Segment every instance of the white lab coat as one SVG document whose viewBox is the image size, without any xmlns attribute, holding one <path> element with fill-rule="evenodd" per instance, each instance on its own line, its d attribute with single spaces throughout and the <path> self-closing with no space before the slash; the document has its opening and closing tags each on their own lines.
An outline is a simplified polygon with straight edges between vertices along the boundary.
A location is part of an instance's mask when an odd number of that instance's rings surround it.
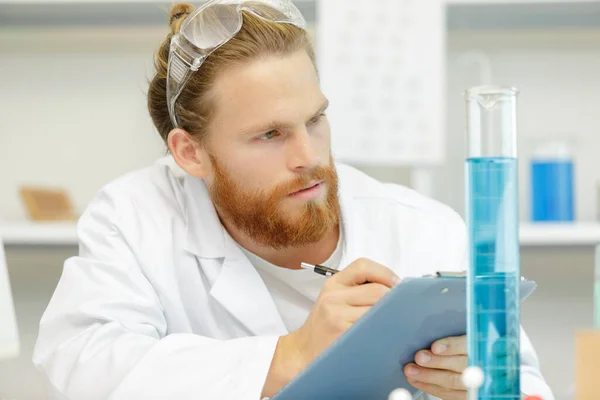
<svg viewBox="0 0 600 400">
<path fill-rule="evenodd" d="M 61 279 L 42 319 L 33 361 L 46 375 L 56 397 L 70 399 L 148 399 L 259 400 L 279 335 L 288 333 L 269 293 L 258 273 L 220 223 L 203 181 L 186 175 L 179 177 L 166 165 L 157 164 L 125 176 L 105 186 L 86 210 L 78 223 L 79 255 L 66 261 Z M 465 227 L 459 216 L 447 207 L 400 186 L 380 183 L 348 166 L 338 165 L 345 242 L 342 267 L 361 257 L 366 257 L 393 268 L 400 277 L 419 276 L 441 270 L 463 270 L 465 266 Z M 545 400 L 552 400 L 550 392 L 539 372 L 534 350 L 525 338 L 522 348 L 522 386 L 525 392 L 543 395 Z"/>
</svg>

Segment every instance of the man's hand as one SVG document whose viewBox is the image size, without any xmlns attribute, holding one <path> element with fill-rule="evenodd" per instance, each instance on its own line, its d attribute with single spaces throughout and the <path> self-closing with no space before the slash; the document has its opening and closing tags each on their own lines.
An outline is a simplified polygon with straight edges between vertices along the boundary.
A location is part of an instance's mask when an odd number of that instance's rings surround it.
<svg viewBox="0 0 600 400">
<path fill-rule="evenodd" d="M 431 350 L 422 350 L 416 353 L 415 358 L 416 363 L 411 363 L 405 366 L 404 370 L 409 384 L 422 391 L 445 400 L 466 400 L 466 390 L 462 382 L 462 373 L 467 367 L 466 335 L 459 337 L 451 337 L 438 340 L 432 346 Z"/>
<path fill-rule="evenodd" d="M 361 317 L 396 284 L 400 281 L 399 277 L 389 268 L 368 259 L 359 259 L 340 272 L 327 279 L 319 296 L 314 305 L 304 325 L 296 331 L 284 336 L 280 337 L 267 378 L 263 391 L 263 396 L 271 396 L 292 379 L 324 350 L 328 347 L 354 323 Z"/>
</svg>

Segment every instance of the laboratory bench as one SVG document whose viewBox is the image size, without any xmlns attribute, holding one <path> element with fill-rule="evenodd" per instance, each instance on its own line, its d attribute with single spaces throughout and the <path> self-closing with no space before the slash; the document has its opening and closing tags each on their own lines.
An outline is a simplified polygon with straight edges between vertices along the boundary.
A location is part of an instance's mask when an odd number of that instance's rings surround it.
<svg viewBox="0 0 600 400">
<path fill-rule="evenodd" d="M 600 243 L 600 222 L 554 223 L 536 223 L 522 222 L 520 226 L 520 242 L 522 246 L 594 246 Z M 77 245 L 77 239 L 76 224 L 71 222 L 38 222 L 20 221 L 18 222 L 8 222 L 0 223 L 0 235 L 6 245 L 45 246 L 57 245 L 62 246 Z"/>
</svg>

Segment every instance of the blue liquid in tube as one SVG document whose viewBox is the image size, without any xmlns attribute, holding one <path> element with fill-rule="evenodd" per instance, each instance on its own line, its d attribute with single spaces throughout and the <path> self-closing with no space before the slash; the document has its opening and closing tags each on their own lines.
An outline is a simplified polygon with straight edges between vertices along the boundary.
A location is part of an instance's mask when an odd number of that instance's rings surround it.
<svg viewBox="0 0 600 400">
<path fill-rule="evenodd" d="M 479 400 L 490 400 L 495 399 L 520 400 L 519 353 L 520 327 L 519 282 L 520 276 L 518 230 L 517 181 L 517 160 L 513 158 L 491 157 L 467 158 L 467 215 L 470 231 L 469 247 L 471 260 L 468 282 L 470 286 L 467 294 L 468 328 L 468 348 L 470 364 L 479 366 L 484 371 L 485 381 L 479 392 Z"/>
</svg>

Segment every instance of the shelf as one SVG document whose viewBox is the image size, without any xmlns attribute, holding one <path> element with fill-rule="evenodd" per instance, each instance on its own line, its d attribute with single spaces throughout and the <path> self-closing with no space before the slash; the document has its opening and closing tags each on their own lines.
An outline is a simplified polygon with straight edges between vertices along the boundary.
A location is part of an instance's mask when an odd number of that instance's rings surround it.
<svg viewBox="0 0 600 400">
<path fill-rule="evenodd" d="M 599 0 L 446 0 L 446 4 L 451 6 L 460 5 L 504 5 L 508 6 L 531 5 L 567 4 L 595 3 Z M 12 0 L 15 1 L 21 1 L 19 0 Z"/>
<path fill-rule="evenodd" d="M 94 1 L 88 0 L 0 0 L 0 27 L 72 27 L 83 26 L 87 27 L 100 26 L 159 26 L 164 27 L 166 32 L 168 26 L 168 12 L 173 2 L 161 0 L 110 0 L 106 1 L 98 0 Z M 314 23 L 316 16 L 316 4 L 315 0 L 294 1 L 309 23 Z M 195 5 L 201 4 L 205 1 L 191 1 Z"/>
<path fill-rule="evenodd" d="M 543 224 L 521 223 L 520 230 L 520 241 L 522 246 L 593 246 L 600 243 L 600 223 L 587 223 L 563 224 Z M 9 223 L 0 223 L 0 236 L 6 245 L 77 245 L 78 241 L 75 223 L 56 223 L 13 222 Z"/>
<path fill-rule="evenodd" d="M 600 27 L 600 1 L 596 0 L 571 1 L 533 0 L 526 1 L 478 0 L 449 0 L 447 11 L 447 27 L 449 31 L 458 30 L 526 29 L 587 28 Z"/>
<path fill-rule="evenodd" d="M 5 245 L 77 245 L 78 243 L 76 228 L 76 224 L 72 222 L 48 222 L 46 223 L 22 221 L 24 222 L 10 222 L 6 223 L 0 222 L 0 237 Z"/>
<path fill-rule="evenodd" d="M 520 241 L 522 246 L 594 246 L 600 243 L 600 223 L 588 222 L 586 223 L 576 223 L 572 224 L 564 223 L 560 224 L 552 223 L 521 223 L 520 230 Z"/>
<path fill-rule="evenodd" d="M 18 27 L 121 26 L 163 26 L 167 30 L 167 14 L 172 2 L 163 0 L 0 0 L 0 27 Z M 547 28 L 569 28 L 600 27 L 600 0 L 559 1 L 553 0 L 447 0 L 447 26 L 449 30 L 516 29 Z M 293 0 L 309 23 L 314 23 L 316 19 L 317 1 L 327 0 Z M 204 1 L 194 1 L 193 4 L 200 4 Z"/>
</svg>

